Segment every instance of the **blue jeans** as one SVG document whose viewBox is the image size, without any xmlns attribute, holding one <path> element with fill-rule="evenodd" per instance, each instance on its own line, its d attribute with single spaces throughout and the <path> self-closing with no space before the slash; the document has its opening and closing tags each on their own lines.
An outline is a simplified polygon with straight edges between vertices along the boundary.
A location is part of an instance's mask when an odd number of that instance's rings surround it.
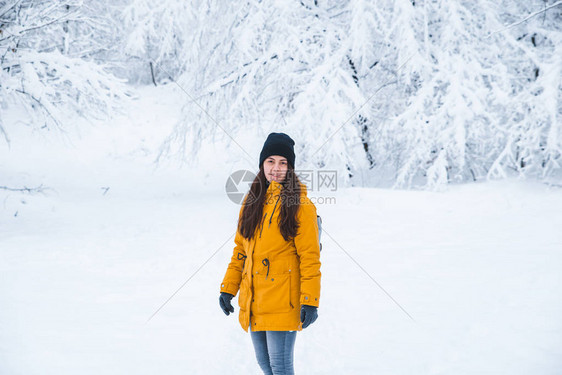
<svg viewBox="0 0 562 375">
<path fill-rule="evenodd" d="M 297 331 L 251 331 L 251 336 L 255 351 L 258 363 L 265 375 L 294 375 L 293 358 L 294 347 Z"/>
</svg>

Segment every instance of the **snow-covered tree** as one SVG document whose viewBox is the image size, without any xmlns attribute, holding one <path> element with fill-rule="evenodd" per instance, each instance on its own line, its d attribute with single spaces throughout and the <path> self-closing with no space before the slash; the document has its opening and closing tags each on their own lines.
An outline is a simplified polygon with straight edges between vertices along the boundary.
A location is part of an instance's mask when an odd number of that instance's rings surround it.
<svg viewBox="0 0 562 375">
<path fill-rule="evenodd" d="M 202 6 L 199 2 L 191 2 L 172 0 L 165 0 L 157 2 L 149 0 L 134 0 L 126 5 L 120 14 L 125 32 L 122 42 L 124 55 L 136 68 L 126 73 L 131 81 L 142 83 L 167 83 L 171 79 L 175 79 L 185 71 L 193 72 L 193 60 L 197 60 L 198 52 L 205 53 L 209 47 L 205 38 L 197 38 L 197 32 L 204 30 L 206 26 L 200 23 L 206 20 L 206 16 L 197 12 Z M 191 56 L 187 55 L 188 50 L 193 52 Z"/>
<path fill-rule="evenodd" d="M 400 11 L 405 18 L 405 30 L 418 30 L 419 54 L 410 64 L 411 69 L 403 78 L 410 90 L 404 110 L 392 119 L 386 139 L 395 141 L 393 149 L 400 151 L 388 155 L 398 171 L 396 183 L 403 186 L 410 186 L 416 177 L 426 177 L 425 183 L 429 185 L 449 181 L 463 181 L 488 177 L 503 177 L 513 170 L 520 174 L 544 177 L 558 168 L 561 158 L 560 126 L 562 46 L 562 19 L 559 11 L 544 12 L 542 17 L 538 17 L 511 29 L 503 26 L 524 17 L 540 8 L 542 2 L 536 1 L 515 6 L 512 2 L 492 2 L 484 0 L 458 3 L 442 1 L 417 3 Z M 412 38 L 405 31 L 397 33 L 395 40 L 411 44 Z"/>
<path fill-rule="evenodd" d="M 178 150 L 190 159 L 196 154 L 200 144 L 210 138 L 230 140 L 233 152 L 239 152 L 239 137 L 252 131 L 263 138 L 270 131 L 285 131 L 301 141 L 298 152 L 304 165 L 344 170 L 352 183 L 373 185 L 389 183 L 395 186 L 434 186 L 450 182 L 502 177 L 515 172 L 523 176 L 547 177 L 561 168 L 561 68 L 562 2 L 535 0 L 519 3 L 485 0 L 452 2 L 443 0 L 423 1 L 408 0 L 300 2 L 258 2 L 214 4 L 199 2 L 176 13 L 142 0 L 146 7 L 160 10 L 147 12 L 160 19 L 152 24 L 178 24 L 184 19 L 191 31 L 179 44 L 185 47 L 173 53 L 190 67 L 177 65 L 182 75 L 176 80 L 190 98 L 184 109 L 184 117 L 164 147 L 167 152 Z M 160 38 L 172 38 L 167 31 Z M 158 56 L 172 56 L 161 51 Z M 153 42 L 155 46 L 168 44 Z M 171 33 L 177 39 L 181 34 Z"/>
<path fill-rule="evenodd" d="M 274 2 L 251 0 L 244 3 L 166 0 L 81 1 L 13 0 L 0 4 L 0 135 L 10 142 L 2 113 L 18 105 L 27 111 L 25 122 L 40 127 L 63 126 L 68 114 L 78 114 L 88 118 L 103 116 L 115 109 L 116 98 L 124 94 L 116 75 L 135 83 L 158 84 L 174 81 L 186 95 L 183 117 L 165 143 L 160 156 L 178 154 L 189 161 L 195 159 L 203 143 L 226 142 L 231 155 L 255 163 L 260 142 L 270 131 L 285 131 L 297 140 L 298 167 L 337 169 L 346 183 L 371 186 L 434 187 L 452 182 L 469 181 L 513 175 L 547 178 L 561 172 L 562 150 L 562 0 L 531 0 L 524 2 L 481 0 L 374 0 Z"/>
<path fill-rule="evenodd" d="M 105 62 L 113 44 L 120 36 L 115 34 L 117 20 L 108 2 L 102 1 L 90 3 L 77 0 L 54 1 L 42 0 L 14 0 L 0 3 L 0 133 L 9 145 L 11 132 L 2 121 L 3 113 L 15 108 L 20 109 L 17 124 L 22 123 L 39 128 L 52 128 L 63 130 L 69 126 L 73 116 L 78 115 L 87 119 L 103 117 L 117 109 L 117 99 L 126 95 L 122 83 L 107 69 L 112 67 Z"/>
</svg>

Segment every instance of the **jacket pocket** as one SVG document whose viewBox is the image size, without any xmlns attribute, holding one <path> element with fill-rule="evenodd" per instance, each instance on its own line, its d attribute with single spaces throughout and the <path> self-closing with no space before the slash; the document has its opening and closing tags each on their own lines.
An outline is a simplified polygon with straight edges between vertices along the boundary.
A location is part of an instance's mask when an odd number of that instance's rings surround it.
<svg viewBox="0 0 562 375">
<path fill-rule="evenodd" d="M 255 305 L 256 313 L 260 313 L 264 314 L 269 313 L 281 313 L 290 311 L 291 305 L 290 274 L 274 274 L 276 275 L 271 275 L 266 279 L 263 274 L 258 277 L 254 277 L 254 281 L 255 285 L 254 289 L 255 297 Z"/>
</svg>

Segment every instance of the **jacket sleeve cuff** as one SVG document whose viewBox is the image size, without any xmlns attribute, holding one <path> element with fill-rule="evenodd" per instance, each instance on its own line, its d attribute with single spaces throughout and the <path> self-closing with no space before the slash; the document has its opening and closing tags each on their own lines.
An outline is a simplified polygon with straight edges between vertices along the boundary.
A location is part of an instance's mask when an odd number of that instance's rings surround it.
<svg viewBox="0 0 562 375">
<path fill-rule="evenodd" d="M 303 305 L 308 305 L 318 307 L 319 305 L 319 299 L 318 297 L 314 297 L 308 294 L 304 293 L 302 293 L 300 299 L 300 304 Z"/>
<path fill-rule="evenodd" d="M 222 282 L 221 285 L 220 291 L 221 293 L 223 292 L 233 294 L 231 295 L 236 296 L 239 287 L 232 283 L 228 283 Z"/>
</svg>

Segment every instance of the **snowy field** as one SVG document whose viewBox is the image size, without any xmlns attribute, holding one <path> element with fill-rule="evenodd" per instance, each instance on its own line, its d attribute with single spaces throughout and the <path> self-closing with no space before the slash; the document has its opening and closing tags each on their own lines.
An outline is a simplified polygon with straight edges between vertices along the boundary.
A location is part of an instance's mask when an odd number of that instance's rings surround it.
<svg viewBox="0 0 562 375">
<path fill-rule="evenodd" d="M 234 230 L 239 207 L 227 198 L 223 187 L 229 172 L 250 167 L 246 161 L 224 163 L 219 149 L 214 165 L 207 156 L 205 169 L 194 171 L 169 165 L 156 169 L 152 163 L 158 146 L 179 116 L 180 102 L 186 100 L 176 87 L 147 88 L 126 114 L 92 128 L 82 128 L 82 135 L 63 142 L 57 137 L 23 133 L 15 139 L 10 150 L 0 149 L 0 168 L 7 176 L 6 185 L 49 186 L 44 196 L 0 191 L 2 206 L 0 213 L 0 374 L 50 375 L 91 374 L 260 374 L 249 335 L 241 329 L 236 315 L 225 316 L 218 306 L 219 286 L 232 252 Z M 322 296 L 318 321 L 298 334 L 295 349 L 295 367 L 297 374 L 562 374 L 562 189 L 531 181 L 506 180 L 453 186 L 442 192 L 408 191 L 361 188 L 338 188 L 334 204 L 316 205 L 324 223 L 322 262 Z M 185 283 L 176 295 L 149 321 L 152 314 Z"/>
</svg>

